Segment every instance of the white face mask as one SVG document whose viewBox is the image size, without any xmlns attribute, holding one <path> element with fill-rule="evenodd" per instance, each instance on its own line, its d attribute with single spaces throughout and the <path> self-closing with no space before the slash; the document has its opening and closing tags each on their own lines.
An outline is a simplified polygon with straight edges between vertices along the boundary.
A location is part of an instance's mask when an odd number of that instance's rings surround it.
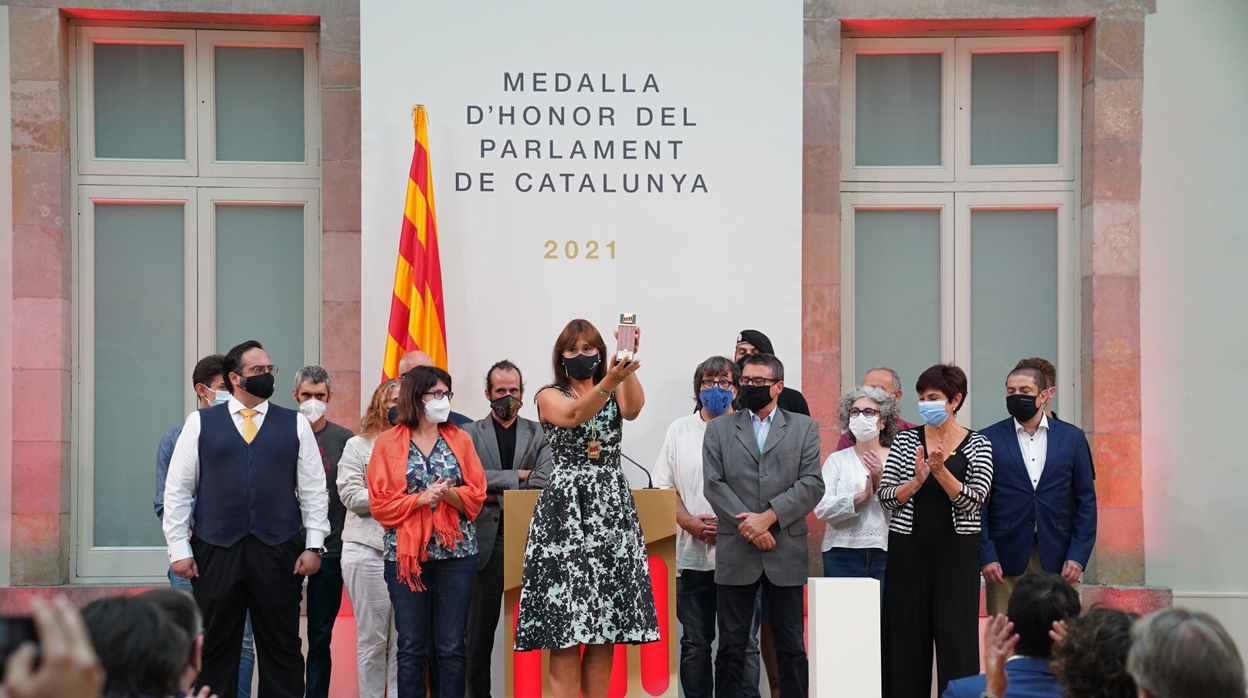
<svg viewBox="0 0 1248 698">
<path fill-rule="evenodd" d="M 428 421 L 434 424 L 440 424 L 447 421 L 451 411 L 449 398 L 444 397 L 440 399 L 435 399 L 424 403 L 425 415 Z"/>
<path fill-rule="evenodd" d="M 315 399 L 309 399 L 299 404 L 299 410 L 310 422 L 315 423 L 323 417 L 326 411 L 327 407 L 325 402 Z"/>
<path fill-rule="evenodd" d="M 232 394 L 223 390 L 219 390 L 214 392 L 215 394 L 214 399 L 210 404 L 210 406 L 216 406 L 228 402 Z"/>
<path fill-rule="evenodd" d="M 874 439 L 880 432 L 878 425 L 879 417 L 870 417 L 860 414 L 850 418 L 849 423 L 850 430 L 857 442 L 868 442 Z"/>
</svg>

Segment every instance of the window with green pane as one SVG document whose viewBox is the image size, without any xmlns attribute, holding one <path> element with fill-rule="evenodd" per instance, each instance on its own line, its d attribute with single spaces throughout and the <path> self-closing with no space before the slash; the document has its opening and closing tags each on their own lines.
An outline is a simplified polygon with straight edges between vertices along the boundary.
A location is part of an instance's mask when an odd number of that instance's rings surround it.
<svg viewBox="0 0 1248 698">
<path fill-rule="evenodd" d="M 183 205 L 94 204 L 94 332 L 89 341 L 94 341 L 93 461 L 94 475 L 94 547 L 135 546 L 162 546 L 164 541 L 160 526 L 152 510 L 154 454 L 163 434 L 184 422 L 190 381 L 183 350 L 186 324 L 184 261 L 185 213 Z"/>
<path fill-rule="evenodd" d="M 1057 51 L 1037 52 L 977 53 L 972 55 L 971 76 L 971 165 L 976 166 L 1007 165 L 1038 165 L 1058 163 L 1059 99 L 1059 60 Z"/>
<path fill-rule="evenodd" d="M 236 205 L 218 204 L 215 209 L 216 265 L 216 342 L 222 352 L 247 340 L 258 339 L 280 371 L 272 401 L 287 407 L 294 407 L 289 386 L 295 372 L 304 365 L 305 349 L 304 207 L 287 205 Z"/>
<path fill-rule="evenodd" d="M 218 46 L 214 48 L 216 161 L 228 162 L 303 162 L 307 160 L 305 148 L 304 53 L 302 47 L 256 47 Z"/>
<path fill-rule="evenodd" d="M 898 53 L 894 54 L 862 54 L 856 56 L 855 95 L 855 165 L 860 166 L 940 166 L 942 162 L 942 53 Z"/>
<path fill-rule="evenodd" d="M 1058 342 L 1058 211 L 1054 209 L 1017 209 L 1013 210 L 971 210 L 971 375 L 970 380 L 974 428 L 982 428 L 1008 416 L 1005 407 L 1005 380 L 1019 359 L 1039 356 L 1057 364 Z"/>
<path fill-rule="evenodd" d="M 857 381 L 870 367 L 887 366 L 899 372 L 906 395 L 913 397 L 913 384 L 921 372 L 941 360 L 941 212 L 937 210 L 863 210 L 854 213 L 854 361 Z M 914 400 L 907 400 L 900 406 L 904 420 L 919 421 Z"/>
<path fill-rule="evenodd" d="M 186 158 L 186 130 L 185 61 L 183 45 L 108 43 L 92 43 L 91 47 L 94 69 L 93 91 L 95 158 L 182 160 Z"/>
</svg>

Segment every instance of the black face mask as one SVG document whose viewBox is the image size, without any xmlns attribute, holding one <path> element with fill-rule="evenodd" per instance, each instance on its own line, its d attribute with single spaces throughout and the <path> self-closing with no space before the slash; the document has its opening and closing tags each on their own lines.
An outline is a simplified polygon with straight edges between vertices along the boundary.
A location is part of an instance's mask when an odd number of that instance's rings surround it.
<svg viewBox="0 0 1248 698">
<path fill-rule="evenodd" d="M 247 377 L 243 379 L 240 386 L 243 390 L 250 394 L 263 400 L 269 399 L 275 391 L 275 375 L 272 373 L 266 373 L 261 375 Z"/>
<path fill-rule="evenodd" d="M 747 409 L 752 412 L 756 412 L 764 408 L 771 403 L 772 399 L 770 392 L 772 386 L 742 386 L 740 389 L 740 402 Z"/>
<path fill-rule="evenodd" d="M 1036 403 L 1037 397 L 1030 395 L 1015 394 L 1007 396 L 1006 401 L 1006 407 L 1009 414 L 1020 422 L 1026 422 L 1033 418 L 1040 411 Z"/>
<path fill-rule="evenodd" d="M 506 422 L 514 419 L 522 405 L 522 401 L 510 395 L 506 395 L 491 402 L 491 410 L 500 422 Z"/>
<path fill-rule="evenodd" d="M 598 355 L 589 355 L 580 354 L 571 358 L 564 358 L 563 363 L 567 374 L 571 379 L 583 381 L 591 379 L 600 363 L 600 359 Z"/>
<path fill-rule="evenodd" d="M 390 425 L 394 426 L 398 423 L 399 415 L 399 409 L 396 405 L 389 408 L 387 415 L 387 420 Z"/>
</svg>

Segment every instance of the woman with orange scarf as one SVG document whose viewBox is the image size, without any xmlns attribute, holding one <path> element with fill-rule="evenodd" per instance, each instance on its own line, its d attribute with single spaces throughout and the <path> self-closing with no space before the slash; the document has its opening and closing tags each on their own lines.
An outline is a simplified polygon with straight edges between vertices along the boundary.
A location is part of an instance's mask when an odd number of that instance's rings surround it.
<svg viewBox="0 0 1248 698">
<path fill-rule="evenodd" d="M 425 661 L 428 656 L 436 663 L 437 684 L 433 698 L 462 698 L 465 693 L 467 613 L 477 572 L 477 542 L 473 521 L 481 510 L 486 492 L 484 471 L 469 435 L 447 421 L 450 412 L 451 376 L 439 368 L 417 367 L 407 373 L 400 390 L 397 425 L 378 437 L 366 471 L 372 517 L 385 528 L 384 543 L 385 577 L 394 611 L 398 635 L 398 698 L 425 696 Z"/>
</svg>

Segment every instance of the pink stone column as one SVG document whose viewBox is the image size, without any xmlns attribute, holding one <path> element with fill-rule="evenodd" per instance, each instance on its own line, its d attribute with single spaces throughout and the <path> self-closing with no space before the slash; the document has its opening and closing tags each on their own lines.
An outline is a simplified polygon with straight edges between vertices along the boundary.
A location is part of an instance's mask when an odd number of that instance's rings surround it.
<svg viewBox="0 0 1248 698">
<path fill-rule="evenodd" d="M 360 373 L 361 289 L 360 87 L 360 53 L 358 11 L 354 16 L 324 16 L 321 23 L 322 187 L 323 232 L 322 247 L 322 363 L 334 376 L 334 396 L 328 411 L 330 420 L 354 430 L 359 426 L 361 389 L 370 395 L 376 383 L 375 376 L 363 381 Z"/>
<path fill-rule="evenodd" d="M 69 198 L 68 78 L 65 23 L 56 9 L 16 7 L 10 9 L 10 40 L 12 120 L 13 250 L 13 437 L 11 497 L 12 505 L 12 542 L 11 577 L 13 585 L 45 585 L 66 582 L 71 535 L 68 509 L 71 468 L 69 459 L 71 360 L 71 314 Z"/>
<path fill-rule="evenodd" d="M 840 168 L 839 128 L 840 21 L 824 19 L 805 19 L 804 24 L 803 155 L 802 176 L 802 388 L 814 418 L 819 422 L 823 457 L 831 452 L 839 436 L 836 408 L 840 385 L 840 289 L 839 268 Z M 810 568 L 812 574 L 822 576 L 821 544 L 824 524 L 811 515 L 808 519 L 811 532 L 808 539 L 811 551 Z"/>
<path fill-rule="evenodd" d="M 1145 584 L 1141 471 L 1139 253 L 1140 218 L 1139 207 L 1142 118 L 1144 22 L 1142 17 L 1099 17 L 1085 32 L 1083 106 L 1082 229 L 1082 400 L 1084 425 L 1092 441 L 1096 466 L 1099 515 L 1098 541 L 1089 575 L 1097 583 L 1125 586 Z"/>
</svg>

